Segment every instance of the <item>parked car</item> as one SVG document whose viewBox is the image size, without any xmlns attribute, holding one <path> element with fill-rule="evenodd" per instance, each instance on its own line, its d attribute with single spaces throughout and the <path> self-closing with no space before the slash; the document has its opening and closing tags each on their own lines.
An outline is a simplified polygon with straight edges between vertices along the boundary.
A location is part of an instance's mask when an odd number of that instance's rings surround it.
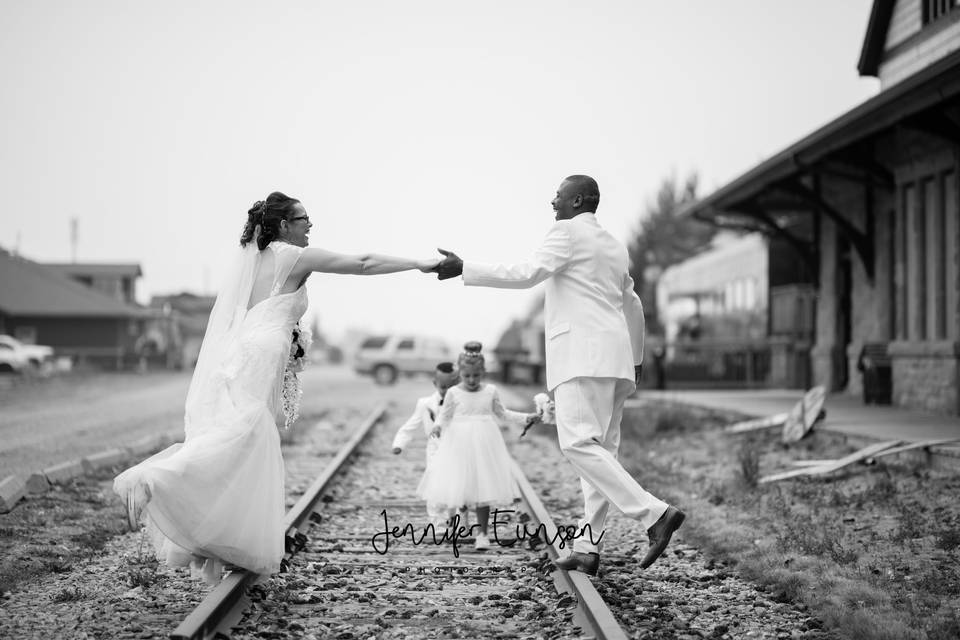
<svg viewBox="0 0 960 640">
<path fill-rule="evenodd" d="M 53 361 L 54 354 L 53 347 L 42 345 L 32 345 L 23 343 L 9 335 L 0 335 L 0 371 L 22 372 L 29 367 L 36 371 Z"/>
<path fill-rule="evenodd" d="M 420 373 L 428 374 L 433 372 L 437 364 L 442 361 L 453 360 L 453 352 L 443 340 L 437 338 L 402 335 L 379 335 L 366 338 L 361 344 L 354 358 L 354 370 L 360 375 L 371 375 L 378 384 L 393 384 L 399 375 L 412 375 Z"/>
<path fill-rule="evenodd" d="M 17 373 L 23 370 L 28 364 L 23 353 L 16 349 L 12 346 L 5 343 L 0 342 L 0 373 Z"/>
</svg>

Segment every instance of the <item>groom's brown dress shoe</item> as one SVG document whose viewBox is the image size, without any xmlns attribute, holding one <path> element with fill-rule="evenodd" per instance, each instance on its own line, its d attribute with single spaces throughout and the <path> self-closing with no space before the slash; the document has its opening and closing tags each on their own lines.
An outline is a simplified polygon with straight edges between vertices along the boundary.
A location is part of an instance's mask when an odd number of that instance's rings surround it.
<svg viewBox="0 0 960 640">
<path fill-rule="evenodd" d="M 650 545 L 646 555 L 641 564 L 641 568 L 646 569 L 656 561 L 666 548 L 673 534 L 681 525 L 685 518 L 685 513 L 669 505 L 668 508 L 655 524 L 648 529 Z"/>
<path fill-rule="evenodd" d="M 596 576 L 598 571 L 599 563 L 599 553 L 589 553 L 573 552 L 565 558 L 554 561 L 555 566 L 566 571 L 578 570 L 591 576 Z"/>
</svg>

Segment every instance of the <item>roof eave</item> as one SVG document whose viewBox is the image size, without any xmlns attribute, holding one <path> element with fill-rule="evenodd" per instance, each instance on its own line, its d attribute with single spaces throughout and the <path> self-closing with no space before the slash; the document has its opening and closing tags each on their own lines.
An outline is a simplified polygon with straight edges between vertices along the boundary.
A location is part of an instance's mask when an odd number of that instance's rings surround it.
<svg viewBox="0 0 960 640">
<path fill-rule="evenodd" d="M 857 68 L 861 76 L 877 77 L 879 65 L 882 60 L 888 30 L 893 11 L 895 0 L 874 0 L 871 11 Z"/>
<path fill-rule="evenodd" d="M 805 169 L 829 154 L 866 137 L 888 128 L 905 117 L 904 110 L 895 107 L 905 106 L 912 112 L 917 112 L 960 94 L 960 49 L 931 65 L 924 70 L 857 106 L 705 197 L 681 208 L 677 215 L 691 215 L 711 209 L 718 210 L 748 199 L 763 190 L 770 184 Z M 911 99 L 909 106 L 898 104 Z"/>
</svg>

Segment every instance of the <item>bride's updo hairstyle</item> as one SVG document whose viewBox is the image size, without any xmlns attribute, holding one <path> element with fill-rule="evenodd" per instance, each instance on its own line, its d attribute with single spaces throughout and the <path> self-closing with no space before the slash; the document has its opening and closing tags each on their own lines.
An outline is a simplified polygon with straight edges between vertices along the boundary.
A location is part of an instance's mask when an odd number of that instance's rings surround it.
<svg viewBox="0 0 960 640">
<path fill-rule="evenodd" d="M 469 365 L 478 365 L 485 368 L 485 360 L 482 352 L 482 343 L 475 341 L 465 343 L 463 352 L 459 355 L 458 362 L 458 366 Z"/>
<path fill-rule="evenodd" d="M 280 192 L 270 193 L 265 201 L 258 201 L 248 210 L 248 217 L 240 239 L 240 246 L 245 247 L 254 237 L 255 228 L 259 225 L 261 229 L 257 242 L 258 247 L 261 251 L 271 242 L 279 238 L 280 222 L 288 219 L 295 214 L 294 205 L 301 202 Z"/>
</svg>

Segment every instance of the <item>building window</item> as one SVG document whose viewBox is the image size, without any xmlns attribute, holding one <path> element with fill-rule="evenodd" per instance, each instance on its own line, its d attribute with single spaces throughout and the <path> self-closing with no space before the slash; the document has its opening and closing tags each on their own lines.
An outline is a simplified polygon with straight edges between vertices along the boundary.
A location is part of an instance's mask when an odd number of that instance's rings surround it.
<svg viewBox="0 0 960 640">
<path fill-rule="evenodd" d="M 896 310 L 894 315 L 896 340 L 933 341 L 956 340 L 958 336 L 958 244 L 958 222 L 957 173 L 952 167 L 927 167 L 899 184 L 899 204 L 894 226 L 895 250 L 893 278 Z"/>
<path fill-rule="evenodd" d="M 922 0 L 922 12 L 923 24 L 926 25 L 942 17 L 957 7 L 957 0 Z"/>
</svg>

